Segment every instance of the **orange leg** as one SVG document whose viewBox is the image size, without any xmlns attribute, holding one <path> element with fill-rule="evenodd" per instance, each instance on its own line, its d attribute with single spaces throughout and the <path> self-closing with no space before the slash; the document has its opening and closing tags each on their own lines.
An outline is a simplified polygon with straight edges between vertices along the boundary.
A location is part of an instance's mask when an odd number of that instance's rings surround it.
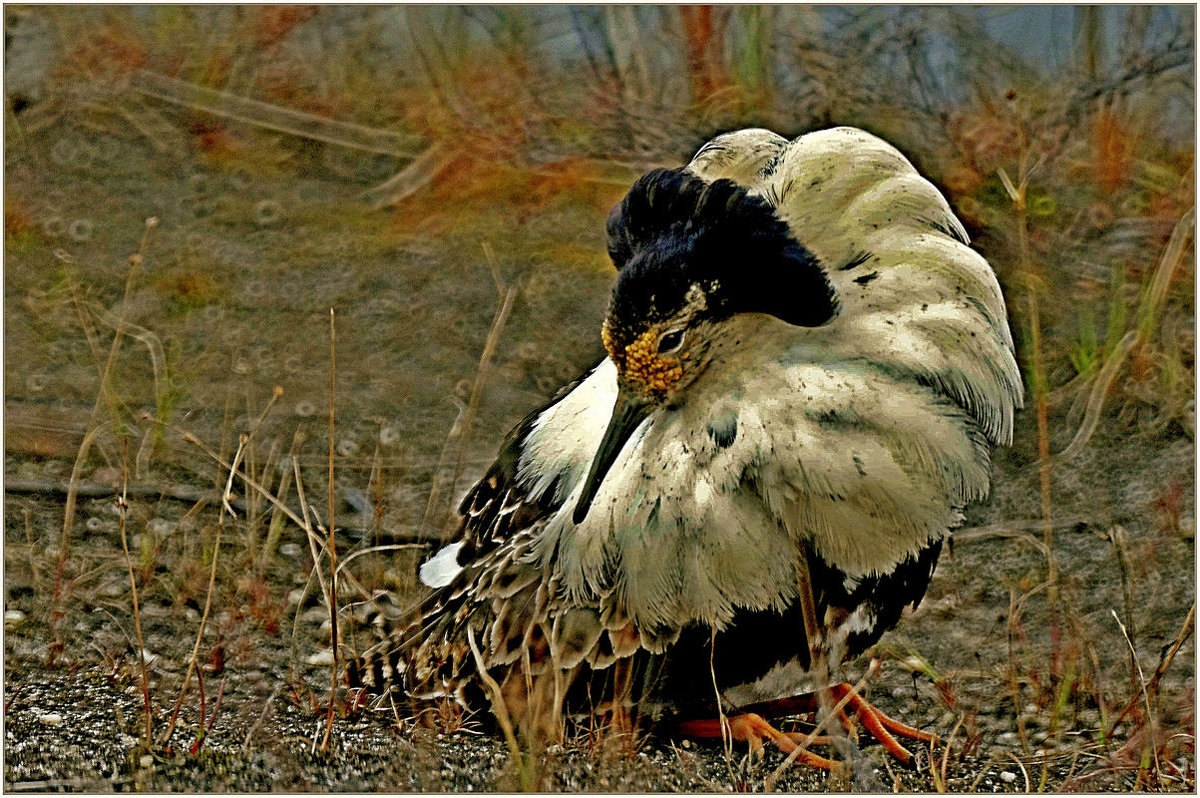
<svg viewBox="0 0 1200 798">
<path fill-rule="evenodd" d="M 908 726 L 885 715 L 864 699 L 846 682 L 830 686 L 834 702 L 842 703 L 845 698 L 844 709 L 837 713 L 841 722 L 850 730 L 852 726 L 847 715 L 847 710 L 856 714 L 863 727 L 894 756 L 906 764 L 912 761 L 912 755 L 895 740 L 895 735 L 927 743 L 936 743 L 939 739 L 934 735 Z M 745 712 L 752 712 L 767 717 L 778 717 L 816 711 L 819 705 L 816 694 L 804 694 L 750 705 L 742 708 Z"/>
<path fill-rule="evenodd" d="M 830 739 L 794 733 L 784 733 L 777 730 L 758 714 L 748 713 L 728 718 L 729 733 L 733 740 L 749 743 L 751 750 L 756 751 L 762 748 L 764 738 L 769 740 L 785 754 L 790 754 L 797 749 L 815 744 L 828 744 Z M 720 719 L 686 720 L 677 725 L 678 731 L 686 736 L 702 739 L 719 739 L 723 737 Z M 796 757 L 796 761 L 821 769 L 830 770 L 836 767 L 837 763 L 803 749 Z"/>
</svg>

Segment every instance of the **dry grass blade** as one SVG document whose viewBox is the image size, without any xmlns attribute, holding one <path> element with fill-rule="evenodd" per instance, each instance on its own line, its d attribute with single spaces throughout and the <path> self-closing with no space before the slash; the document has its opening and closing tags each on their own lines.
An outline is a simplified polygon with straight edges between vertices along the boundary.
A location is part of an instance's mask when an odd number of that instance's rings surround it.
<svg viewBox="0 0 1200 798">
<path fill-rule="evenodd" d="M 1181 647 L 1192 634 L 1195 617 L 1195 603 L 1194 601 L 1175 639 L 1165 650 L 1145 689 L 1147 696 L 1153 696 L 1162 677 L 1170 667 Z M 1111 735 L 1112 731 L 1128 714 L 1136 704 L 1140 695 L 1135 695 L 1111 723 L 1106 724 L 1104 736 L 1106 740 Z"/>
<path fill-rule="evenodd" d="M 137 70 L 132 81 L 133 88 L 147 95 L 179 105 L 200 110 L 253 125 L 355 149 L 402 157 L 413 157 L 417 154 L 403 137 L 393 132 L 326 118 L 212 89 L 145 70 Z"/>
<path fill-rule="evenodd" d="M 144 702 L 144 729 L 143 744 L 146 749 L 150 749 L 152 729 L 151 708 L 145 652 L 140 615 L 137 581 L 128 545 L 127 526 L 128 507 L 127 482 L 127 473 L 123 473 L 123 489 L 118 504 L 118 525 L 121 542 L 130 582 L 133 619 L 136 633 L 141 684 Z"/>
<path fill-rule="evenodd" d="M 1157 687 L 1162 677 L 1170 667 L 1177 653 L 1193 632 L 1196 608 L 1196 604 L 1194 600 L 1188 613 L 1175 639 L 1161 659 L 1153 674 L 1147 687 L 1148 692 L 1152 695 L 1156 692 Z"/>
<path fill-rule="evenodd" d="M 1125 626 L 1120 619 L 1115 610 L 1110 610 L 1130 650 L 1131 660 L 1137 672 L 1140 694 L 1144 701 L 1146 713 L 1146 723 L 1152 731 L 1155 725 L 1149 694 L 1147 688 L 1148 684 L 1137 656 L 1137 652 Z M 1161 765 L 1158 759 L 1158 748 L 1153 744 L 1152 735 L 1148 745 L 1152 750 L 1156 773 L 1161 771 Z"/>
<path fill-rule="evenodd" d="M 387 544 L 360 549 L 339 560 L 336 567 L 338 575 L 353 560 L 363 555 L 380 552 L 419 549 L 426 549 L 429 545 L 422 543 L 405 543 L 403 544 Z"/>
<path fill-rule="evenodd" d="M 22 506 L 21 510 L 24 523 L 25 534 L 29 552 L 28 563 L 35 592 L 40 592 L 42 588 L 42 575 L 36 554 L 36 547 L 33 529 L 33 512 L 28 508 Z M 5 491 L 8 491 L 8 480 L 5 479 Z"/>
<path fill-rule="evenodd" d="M 111 311 L 103 311 L 93 308 L 94 316 L 117 335 L 124 334 L 143 344 L 146 348 L 150 358 L 153 376 L 153 391 L 156 405 L 161 407 L 165 394 L 167 384 L 167 361 L 161 341 L 157 335 L 149 330 L 126 320 L 114 318 Z M 150 451 L 155 436 L 147 433 L 135 459 L 134 477 L 140 479 L 148 470 Z"/>
<path fill-rule="evenodd" d="M 219 560 L 220 546 L 226 510 L 230 510 L 227 499 L 250 436 L 243 433 L 239 438 L 239 444 L 229 471 L 215 535 L 211 567 L 203 612 L 201 616 L 198 632 L 178 698 L 173 709 L 169 725 L 160 739 L 160 743 L 167 743 L 173 733 L 192 675 L 198 672 L 198 661 L 199 651 L 211 609 Z"/>
<path fill-rule="evenodd" d="M 334 461 L 335 439 L 336 336 L 335 313 L 331 307 L 330 316 L 329 408 L 328 471 L 328 548 L 330 564 L 328 601 L 331 627 L 332 672 L 326 727 L 321 749 L 327 752 L 332 730 L 339 670 L 339 646 L 337 596 L 337 575 L 338 571 L 335 524 L 335 466 Z"/>
<path fill-rule="evenodd" d="M 481 354 L 467 405 L 453 427 L 443 450 L 443 460 L 453 440 L 458 446 L 455 466 L 449 485 L 444 489 L 452 494 L 461 472 L 468 433 L 474 421 L 491 361 L 519 289 L 516 285 L 505 289 L 501 282 L 491 249 L 485 244 L 484 249 L 489 261 L 498 295 L 498 305 Z M 443 462 L 439 462 L 433 481 L 424 517 L 421 524 L 420 530 L 440 529 L 448 509 L 441 506 L 442 491 L 439 478 Z"/>
<path fill-rule="evenodd" d="M 300 528 L 305 531 L 313 563 L 312 570 L 317 576 L 322 595 L 328 598 L 329 592 L 325 582 L 324 575 L 320 568 L 321 552 L 323 545 L 317 533 L 318 527 L 314 525 L 310 518 L 310 507 L 307 501 L 300 471 L 299 461 L 292 457 L 293 471 L 302 513 L 303 519 L 292 518 Z"/>
<path fill-rule="evenodd" d="M 212 557 L 212 562 L 204 607 L 196 640 L 189 662 L 187 671 L 167 729 L 161 738 L 161 742 L 168 742 L 172 734 L 193 673 L 197 673 L 199 650 L 210 612 L 216 579 L 221 541 L 226 512 L 237 518 L 231 503 L 233 483 L 238 474 L 238 469 L 249 442 L 274 405 L 282 395 L 282 388 L 275 386 L 270 399 L 249 433 L 240 435 L 238 446 L 232 462 L 227 466 L 228 474 L 222 495 Z M 199 446 L 220 463 L 221 457 L 192 436 L 184 435 L 185 439 Z M 257 484 L 243 475 L 245 481 L 257 488 Z"/>
<path fill-rule="evenodd" d="M 524 781 L 528 780 L 528 765 L 525 754 L 521 751 L 501 687 L 490 674 L 476 642 L 473 628 L 467 627 L 467 639 L 479 676 L 490 693 L 494 713 L 500 726 L 506 742 L 517 765 L 519 773 Z M 533 791 L 532 783 L 522 785 L 526 791 Z"/>
<path fill-rule="evenodd" d="M 439 173 L 453 161 L 456 153 L 443 144 L 435 144 L 414 159 L 402 170 L 383 183 L 365 191 L 360 195 L 377 210 L 394 205 L 430 184 Z"/>
<path fill-rule="evenodd" d="M 121 307 L 107 357 L 99 376 L 99 394 L 93 407 L 87 433 L 80 445 L 73 466 L 65 503 L 63 528 L 59 541 L 59 553 L 56 567 L 55 590 L 52 602 L 51 623 L 55 640 L 50 652 L 52 660 L 61 646 L 57 622 L 61 616 L 66 561 L 69 549 L 70 534 L 74 521 L 76 506 L 75 486 L 78 482 L 88 453 L 101 429 L 111 422 L 101 422 L 100 417 L 104 407 L 112 404 L 112 393 L 110 385 L 114 365 L 119 352 L 125 323 L 125 309 L 129 307 L 139 266 L 143 263 L 151 231 L 158 226 L 158 217 L 148 217 L 145 221 L 142 237 L 137 251 L 129 257 L 130 267 L 126 277 Z"/>
<path fill-rule="evenodd" d="M 1136 345 L 1145 343 L 1153 328 L 1153 322 L 1159 315 L 1173 277 L 1188 251 L 1185 245 L 1193 228 L 1195 212 L 1194 208 L 1187 211 L 1176 225 L 1160 260 L 1149 288 L 1139 309 L 1140 322 L 1137 329 L 1128 331 L 1105 362 L 1096 379 L 1088 398 L 1083 421 L 1070 444 L 1058 454 L 1059 459 L 1068 460 L 1076 456 L 1085 448 L 1098 425 L 1105 398 L 1126 358 Z"/>
<path fill-rule="evenodd" d="M 1025 794 L 1031 794 L 1031 783 L 1027 769 L 1021 759 L 1012 752 L 1008 752 L 1009 757 L 1017 764 L 1023 775 L 1025 786 Z"/>
<path fill-rule="evenodd" d="M 843 711 L 856 694 L 860 694 L 869 682 L 879 671 L 879 660 L 872 659 L 867 670 L 859 681 L 836 703 L 832 704 L 828 713 L 822 708 L 821 716 L 813 730 L 807 734 L 810 739 L 817 737 L 824 731 L 830 719 Z M 807 745 L 801 744 L 764 780 L 764 792 L 773 792 L 778 780 L 790 765 L 807 749 Z M 840 724 L 835 724 L 834 728 L 840 728 Z"/>
<path fill-rule="evenodd" d="M 947 772 L 952 745 L 966 717 L 966 714 L 960 714 L 958 719 L 949 736 L 946 742 L 940 766 L 939 779 L 940 783 L 943 787 L 948 784 L 947 777 Z M 931 773 L 934 769 L 931 766 Z"/>
<path fill-rule="evenodd" d="M 277 684 L 270 695 L 265 701 L 261 712 L 255 722 L 248 731 L 243 742 L 243 750 L 248 751 L 252 737 L 262 725 L 266 718 L 273 702 L 278 696 L 283 688 L 283 684 Z"/>
<path fill-rule="evenodd" d="M 1037 443 L 1039 466 L 1039 489 L 1043 522 L 1042 527 L 1044 549 L 1043 553 L 1047 563 L 1048 600 L 1052 614 L 1058 614 L 1058 570 L 1053 548 L 1054 526 L 1052 517 L 1053 511 L 1051 488 L 1051 463 L 1049 433 L 1049 407 L 1043 357 L 1039 308 L 1036 294 L 1031 294 L 1028 298 L 1031 340 L 1033 378 L 1036 409 Z M 1025 184 L 1023 177 L 1021 190 L 1023 195 Z M 1051 622 L 1053 626 L 1057 622 L 1053 616 Z M 1057 660 L 1057 651 L 1053 654 Z"/>
<path fill-rule="evenodd" d="M 724 710 L 724 705 L 715 672 L 715 654 L 716 632 L 714 628 L 710 635 L 709 658 L 709 671 L 715 696 L 725 761 L 731 783 L 735 782 L 732 761 L 732 742 L 728 719 Z"/>
</svg>

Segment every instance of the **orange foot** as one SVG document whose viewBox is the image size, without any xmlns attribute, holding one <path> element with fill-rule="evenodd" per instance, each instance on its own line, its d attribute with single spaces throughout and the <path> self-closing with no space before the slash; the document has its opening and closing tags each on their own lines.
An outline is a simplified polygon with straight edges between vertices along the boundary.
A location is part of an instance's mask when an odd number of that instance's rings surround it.
<svg viewBox="0 0 1200 798">
<path fill-rule="evenodd" d="M 750 705 L 742 708 L 744 713 L 728 719 L 732 739 L 749 743 L 754 751 L 762 747 L 764 737 L 770 740 L 782 751 L 788 754 L 800 747 L 829 744 L 830 738 L 802 734 L 779 732 L 762 717 L 777 717 L 818 711 L 819 703 L 816 694 L 805 694 Z M 913 762 L 912 754 L 896 741 L 896 735 L 926 743 L 938 743 L 936 735 L 908 726 L 887 716 L 864 699 L 847 682 L 830 686 L 837 717 L 849 732 L 854 733 L 856 727 L 847 714 L 847 710 L 853 712 L 866 731 L 883 745 L 888 752 L 905 764 Z M 722 737 L 720 721 L 704 719 L 680 722 L 678 730 L 686 736 L 704 739 L 718 739 Z M 821 769 L 832 769 L 833 761 L 803 750 L 796 760 Z"/>
<path fill-rule="evenodd" d="M 837 707 L 836 714 L 847 730 L 853 732 L 855 727 L 847 715 L 847 710 L 853 712 L 866 731 L 883 745 L 886 750 L 903 763 L 911 764 L 913 756 L 896 740 L 895 735 L 925 743 L 938 743 L 936 735 L 916 729 L 889 717 L 860 696 L 848 682 L 830 686 L 832 697 Z M 744 711 L 756 713 L 769 717 L 777 717 L 815 711 L 820 707 L 816 694 L 805 694 L 797 696 L 762 702 L 744 707 Z"/>
<path fill-rule="evenodd" d="M 764 738 L 768 739 L 786 754 L 814 744 L 828 744 L 829 738 L 800 734 L 779 732 L 758 714 L 748 713 L 727 718 L 729 736 L 736 741 L 749 743 L 752 752 L 763 748 Z M 700 739 L 723 739 L 720 718 L 682 721 L 677 728 L 683 735 Z M 796 756 L 796 761 L 821 769 L 832 770 L 837 766 L 835 762 L 802 749 Z"/>
</svg>

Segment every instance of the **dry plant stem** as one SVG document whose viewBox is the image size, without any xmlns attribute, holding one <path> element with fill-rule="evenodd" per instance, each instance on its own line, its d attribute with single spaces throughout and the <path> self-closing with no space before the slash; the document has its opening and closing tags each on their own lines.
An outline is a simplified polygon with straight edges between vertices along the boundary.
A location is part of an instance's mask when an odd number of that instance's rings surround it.
<svg viewBox="0 0 1200 798">
<path fill-rule="evenodd" d="M 224 676 L 220 682 L 217 696 L 213 706 L 212 712 L 208 719 L 207 724 L 204 723 L 203 717 L 201 723 L 202 727 L 197 739 L 189 752 L 193 755 L 198 753 L 204 742 L 211 734 L 212 729 L 215 723 L 221 707 L 227 676 Z"/>
<path fill-rule="evenodd" d="M 484 344 L 467 406 L 461 417 L 452 428 L 451 434 L 458 446 L 454 470 L 447 491 L 453 495 L 461 471 L 464 452 L 470 429 L 474 421 L 490 363 L 518 292 L 518 286 L 513 286 L 505 290 L 501 282 L 490 247 L 485 244 L 484 249 L 489 261 L 498 295 L 497 309 Z M 441 506 L 440 476 L 442 463 L 438 463 L 421 529 L 440 529 L 449 508 Z M 450 443 L 449 437 L 442 455 L 448 450 Z"/>
<path fill-rule="evenodd" d="M 198 686 L 200 715 L 198 739 L 202 737 L 206 726 L 206 717 L 207 707 L 203 676 L 202 671 L 198 669 L 196 673 Z"/>
<path fill-rule="evenodd" d="M 340 574 L 349 562 L 363 555 L 389 551 L 395 551 L 415 549 L 423 549 L 427 548 L 427 544 L 415 543 L 409 543 L 405 544 L 387 544 L 360 549 L 339 560 L 336 567 L 337 573 Z"/>
<path fill-rule="evenodd" d="M 321 749 L 327 752 L 333 723 L 338 675 L 339 646 L 337 600 L 337 559 L 335 529 L 334 479 L 335 415 L 335 387 L 336 365 L 335 313 L 331 307 L 330 311 L 329 422 L 328 463 L 328 548 L 330 563 L 329 604 L 331 628 L 332 672 L 326 727 Z"/>
<path fill-rule="evenodd" d="M 152 331 L 128 321 L 114 316 L 111 311 L 94 304 L 90 308 L 93 316 L 100 322 L 114 331 L 114 335 L 125 335 L 141 343 L 146 347 L 152 365 L 155 403 L 159 404 L 164 394 L 167 377 L 166 356 L 160 339 Z M 148 469 L 152 436 L 147 433 L 135 459 L 134 476 L 139 479 Z M 115 407 L 117 400 L 109 394 L 108 399 L 110 407 Z"/>
<path fill-rule="evenodd" d="M 1017 722 L 1018 732 L 1023 747 L 1027 752 L 1029 748 L 1029 742 L 1025 725 L 1020 685 L 1017 678 L 1018 668 L 1015 641 L 1017 635 L 1016 627 L 1019 622 L 1019 616 L 1020 608 L 1014 591 L 1010 590 L 1010 600 L 1006 633 L 1009 661 L 1006 675 L 1010 694 Z"/>
<path fill-rule="evenodd" d="M 254 734 L 261 726 L 265 720 L 272 704 L 284 687 L 278 683 L 264 703 L 263 708 L 257 719 L 246 734 L 243 743 L 243 751 L 248 751 L 251 740 Z"/>
<path fill-rule="evenodd" d="M 28 564 L 30 568 L 35 591 L 42 592 L 42 578 L 41 569 L 37 561 L 32 519 L 32 511 L 26 507 L 22 507 L 22 513 L 26 537 L 29 548 L 29 560 Z M 8 480 L 5 480 L 5 490 L 8 491 Z"/>
<path fill-rule="evenodd" d="M 99 391 L 88 425 L 88 432 L 81 443 L 73 466 L 64 509 L 64 520 L 56 565 L 54 594 L 52 599 L 51 624 L 56 645 L 52 649 L 52 658 L 60 642 L 58 626 L 62 613 L 66 561 L 69 551 L 70 534 L 74 521 L 76 506 L 76 495 L 73 486 L 77 484 L 88 453 L 101 427 L 112 422 L 100 422 L 100 416 L 105 406 L 110 406 L 112 394 L 110 384 L 114 364 L 120 348 L 125 320 L 125 309 L 129 306 L 137 270 L 143 261 L 150 233 L 158 224 L 157 217 L 148 217 L 146 221 L 144 231 L 137 251 L 129 257 L 130 266 L 124 288 L 121 310 L 105 364 L 100 372 Z"/>
<path fill-rule="evenodd" d="M 381 444 L 377 437 L 373 454 L 371 471 L 368 481 L 368 487 L 371 493 L 373 509 L 372 522 L 372 541 L 375 546 L 379 546 L 382 542 L 380 536 L 385 506 L 381 452 Z"/>
<path fill-rule="evenodd" d="M 1025 785 L 1025 794 L 1031 794 L 1031 785 L 1027 770 L 1023 762 L 1013 752 L 1008 752 L 1008 754 L 1017 764 L 1023 774 Z"/>
<path fill-rule="evenodd" d="M 85 311 L 84 304 L 78 294 L 78 287 L 72 279 L 68 284 L 71 294 L 72 306 L 82 329 L 99 376 L 103 383 L 103 370 L 100 352 L 94 329 L 90 321 L 89 314 Z"/>
<path fill-rule="evenodd" d="M 161 495 L 186 501 L 202 502 L 221 497 L 232 507 L 244 513 L 244 504 L 239 500 L 231 498 L 220 492 L 198 491 L 181 487 L 151 485 L 135 486 L 131 486 L 131 495 L 151 497 Z M 243 472 L 238 472 L 238 477 L 301 529 L 310 529 L 309 523 L 284 503 L 267 488 Z M 230 464 L 222 456 L 194 435 L 168 423 L 155 419 L 153 423 L 159 424 L 179 435 L 186 442 L 199 448 L 223 469 L 230 469 Z M 27 492 L 37 492 L 45 490 L 57 490 L 60 486 L 49 481 L 29 480 L 14 480 L 15 490 Z M 89 492 L 82 495 L 101 496 L 111 492 L 111 486 L 106 491 L 97 483 L 81 483 Z M 436 542 L 436 538 L 416 534 L 408 538 L 415 542 Z M 302 512 L 307 516 L 307 508 L 301 494 L 300 499 Z M 298 460 L 293 456 L 294 472 L 299 475 Z M 349 528 L 361 531 L 362 527 L 348 527 L 343 525 L 344 530 Z M 9 491 L 9 484 L 6 480 L 5 487 Z"/>
<path fill-rule="evenodd" d="M 189 685 L 192 674 L 198 671 L 198 657 L 211 608 L 219 559 L 220 546 L 226 511 L 232 513 L 227 500 L 249 436 L 242 435 L 229 471 L 215 535 L 212 562 L 204 607 L 195 643 L 188 663 L 188 667 L 167 729 L 160 739 L 160 743 L 166 743 L 173 733 L 181 707 Z"/>
<path fill-rule="evenodd" d="M 1042 344 L 1038 301 L 1036 291 L 1029 294 L 1029 311 L 1033 368 L 1033 390 L 1035 395 L 1040 494 L 1042 518 L 1042 536 L 1047 569 L 1047 599 L 1049 615 L 1049 632 L 1051 643 L 1050 686 L 1052 694 L 1057 689 L 1061 667 L 1058 582 L 1058 567 L 1053 548 L 1054 534 L 1048 413 L 1049 409 Z M 1022 207 L 1022 229 L 1026 225 Z M 1027 257 L 1027 252 L 1023 249 L 1023 258 Z"/>
<path fill-rule="evenodd" d="M 297 492 L 303 516 L 302 520 L 291 516 L 293 521 L 305 532 L 313 563 L 309 581 L 304 588 L 306 594 L 312 574 L 316 574 L 321 592 L 327 599 L 330 594 L 325 582 L 324 574 L 320 567 L 321 552 L 319 547 L 320 543 L 316 530 L 310 518 L 309 509 L 301 476 L 299 462 L 295 455 L 295 446 L 293 446 L 292 455 L 293 470 Z M 298 605 L 296 616 L 298 622 L 300 608 Z"/>
<path fill-rule="evenodd" d="M 947 784 L 947 774 L 948 762 L 953 742 L 966 717 L 966 714 L 960 714 L 958 720 L 952 730 L 946 742 L 940 767 L 940 781 L 943 786 Z"/>
<path fill-rule="evenodd" d="M 1041 504 L 1048 587 L 1047 597 L 1050 616 L 1051 658 L 1051 692 L 1057 687 L 1061 660 L 1059 623 L 1058 570 L 1053 550 L 1053 528 L 1048 415 L 1049 406 L 1047 381 L 1043 357 L 1038 299 L 1044 280 L 1041 270 L 1033 260 L 1029 237 L 1029 225 L 1027 204 L 1029 179 L 1039 164 L 1030 164 L 1031 149 L 1025 125 L 1019 125 L 1020 139 L 1020 155 L 1018 169 L 1018 183 L 1015 187 L 1004 170 L 999 169 L 999 176 L 1013 204 L 1015 214 L 1020 268 L 1029 290 L 1028 298 L 1031 336 L 1033 392 L 1035 396 Z"/>
<path fill-rule="evenodd" d="M 1130 650 L 1130 655 L 1137 674 L 1141 696 L 1144 700 L 1146 713 L 1146 723 L 1150 730 L 1150 738 L 1147 744 L 1153 755 L 1156 773 L 1161 771 L 1161 765 L 1158 760 L 1158 751 L 1153 742 L 1153 731 L 1155 727 L 1154 719 L 1146 680 L 1138 658 L 1136 650 L 1126 628 L 1115 611 L 1110 610 Z"/>
<path fill-rule="evenodd" d="M 823 712 L 813 730 L 806 735 L 810 741 L 816 738 L 824 731 L 830 719 L 843 712 L 855 695 L 857 695 L 879 671 L 879 660 L 872 659 L 868 669 L 856 684 L 837 703 L 833 705 L 829 713 Z M 807 748 L 809 743 L 801 744 L 786 757 L 784 761 L 764 782 L 764 790 L 768 792 L 773 791 L 778 780 L 784 772 Z"/>
<path fill-rule="evenodd" d="M 441 475 L 445 469 L 452 443 L 456 440 L 465 415 L 466 407 L 455 397 L 450 398 L 458 409 L 458 414 L 451 426 L 432 474 L 430 490 L 422 520 L 418 526 L 418 532 L 424 532 L 428 531 L 441 539 L 440 528 L 440 520 L 435 527 L 432 522 L 435 510 L 441 503 Z"/>
<path fill-rule="evenodd" d="M 144 747 L 148 750 L 151 744 L 151 706 L 142 630 L 140 622 L 140 611 L 136 578 L 127 540 L 127 522 L 128 508 L 127 493 L 124 485 L 118 506 L 119 510 L 118 524 L 121 541 L 130 581 L 131 589 L 133 618 L 137 641 L 141 683 L 144 701 Z M 127 473 L 123 473 L 123 483 L 127 482 Z"/>
<path fill-rule="evenodd" d="M 368 189 L 360 194 L 361 198 L 371 203 L 373 209 L 379 210 L 396 204 L 427 186 L 444 169 L 457 158 L 458 152 L 441 143 L 436 143 L 416 157 L 403 169 L 381 184 Z"/>
<path fill-rule="evenodd" d="M 997 754 L 993 753 L 985 764 L 979 769 L 975 778 L 965 792 L 969 794 L 977 792 L 978 785 L 991 767 L 997 760 Z"/>
<path fill-rule="evenodd" d="M 1088 398 L 1083 421 L 1070 444 L 1057 456 L 1061 459 L 1069 459 L 1079 454 L 1086 446 L 1098 425 L 1104 400 L 1127 356 L 1137 346 L 1146 343 L 1154 327 L 1153 320 L 1158 317 L 1173 279 L 1189 250 L 1185 246 L 1194 226 L 1195 208 L 1187 211 L 1176 224 L 1166 247 L 1160 259 L 1150 286 L 1139 308 L 1137 329 L 1127 332 L 1099 371 Z"/>
<path fill-rule="evenodd" d="M 1047 561 L 1048 600 L 1052 613 L 1056 612 L 1058 598 L 1057 591 L 1057 565 L 1053 550 L 1053 534 L 1051 480 L 1048 421 L 1048 410 L 1042 353 L 1041 333 L 1037 299 L 1032 294 L 1029 299 L 1029 308 L 1031 332 L 1038 445 L 1040 486 L 1044 551 Z"/>
<path fill-rule="evenodd" d="M 1193 631 L 1196 607 L 1194 600 L 1179 632 L 1167 652 L 1161 659 L 1147 686 L 1147 690 L 1152 699 L 1155 696 L 1158 684 L 1164 674 L 1170 667 L 1176 655 Z"/>
<path fill-rule="evenodd" d="M 267 489 L 249 476 L 239 472 L 235 472 L 245 483 L 258 492 L 289 518 L 294 523 L 301 529 L 309 528 L 309 524 L 286 505 L 281 502 Z M 157 422 L 177 433 L 187 442 L 198 447 L 223 469 L 235 471 L 228 461 L 193 435 L 164 422 Z M 231 498 L 226 494 L 222 494 L 223 503 L 233 507 Z M 296 467 L 296 471 L 298 476 L 298 467 L 297 462 L 293 457 L 293 463 Z M 206 498 L 208 494 L 204 493 L 200 498 Z M 306 506 L 301 501 L 302 509 Z"/>
<path fill-rule="evenodd" d="M 1176 637 L 1161 659 L 1145 688 L 1148 697 L 1153 697 L 1156 693 L 1158 684 L 1164 674 L 1170 667 L 1176 655 L 1182 646 L 1191 635 L 1194 625 L 1196 605 L 1194 600 L 1189 612 Z M 1137 703 L 1139 695 L 1135 695 L 1112 722 L 1106 726 L 1104 736 L 1106 740 L 1111 734 L 1113 729 L 1124 719 Z"/>
<path fill-rule="evenodd" d="M 710 673 L 715 697 L 723 749 L 731 783 L 734 781 L 734 775 L 732 761 L 732 744 L 731 731 L 728 718 L 724 710 L 722 698 L 715 674 L 715 646 L 716 630 L 712 629 L 710 640 Z"/>
<path fill-rule="evenodd" d="M 512 755 L 516 761 L 523 778 L 526 774 L 525 759 L 517 740 L 501 687 L 489 673 L 476 642 L 473 630 L 468 625 L 467 634 L 467 639 L 480 677 L 491 694 L 493 709 L 506 741 Z M 532 785 L 524 785 L 528 791 L 532 789 Z"/>
</svg>

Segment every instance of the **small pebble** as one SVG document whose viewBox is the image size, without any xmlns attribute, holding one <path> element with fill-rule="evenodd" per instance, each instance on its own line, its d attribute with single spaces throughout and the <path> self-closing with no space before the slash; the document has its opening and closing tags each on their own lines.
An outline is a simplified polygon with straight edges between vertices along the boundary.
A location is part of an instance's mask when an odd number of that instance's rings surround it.
<svg viewBox="0 0 1200 798">
<path fill-rule="evenodd" d="M 90 476 L 91 481 L 115 486 L 120 484 L 122 477 L 122 473 L 120 469 L 109 467 L 101 467 L 94 470 Z"/>
<path fill-rule="evenodd" d="M 63 721 L 63 717 L 60 713 L 52 712 L 50 713 L 46 713 L 38 716 L 38 719 L 43 725 L 52 726 L 60 725 Z"/>
<path fill-rule="evenodd" d="M 142 768 L 149 768 L 154 764 L 154 760 L 152 755 L 147 754 L 142 756 L 139 760 L 139 763 Z"/>
<path fill-rule="evenodd" d="M 332 665 L 334 660 L 332 650 L 327 649 L 309 656 L 305 661 L 309 665 L 319 666 Z"/>
<path fill-rule="evenodd" d="M 320 623 L 329 619 L 329 611 L 320 607 L 314 607 L 305 611 L 301 616 L 300 621 L 308 623 Z"/>
<path fill-rule="evenodd" d="M 280 546 L 279 551 L 283 555 L 291 557 L 299 556 L 302 552 L 302 549 L 300 545 L 295 543 L 286 543 Z"/>
<path fill-rule="evenodd" d="M 18 610 L 9 610 L 4 612 L 4 620 L 6 624 L 17 624 L 21 622 L 25 619 L 25 614 Z"/>
<path fill-rule="evenodd" d="M 171 532 L 173 525 L 169 520 L 156 517 L 147 522 L 147 529 L 156 535 L 165 535 Z"/>
<path fill-rule="evenodd" d="M 1017 778 L 1017 774 L 1013 772 L 1005 770 L 1007 771 L 1001 771 L 999 775 L 1002 780 L 1007 783 L 1013 783 Z"/>
</svg>

